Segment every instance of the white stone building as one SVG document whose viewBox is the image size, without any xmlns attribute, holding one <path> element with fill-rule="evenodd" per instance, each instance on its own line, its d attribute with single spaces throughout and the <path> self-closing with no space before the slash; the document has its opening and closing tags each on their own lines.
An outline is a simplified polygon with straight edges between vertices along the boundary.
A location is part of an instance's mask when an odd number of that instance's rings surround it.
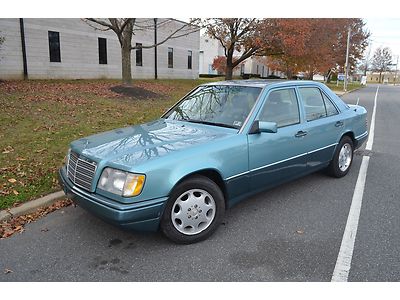
<svg viewBox="0 0 400 300">
<path fill-rule="evenodd" d="M 121 49 L 116 34 L 111 31 L 96 30 L 80 19 L 0 19 L 0 36 L 5 37 L 5 41 L 0 50 L 0 79 L 24 79 L 24 68 L 29 79 L 45 79 L 60 78 L 64 79 L 121 78 Z M 154 78 L 156 73 L 159 78 L 182 78 L 193 79 L 198 78 L 199 39 L 201 34 L 197 31 L 182 37 L 169 40 L 156 48 L 136 50 L 131 50 L 132 78 Z M 136 31 L 132 39 L 132 44 L 153 45 L 155 40 L 154 19 L 136 19 L 143 24 L 153 24 L 146 29 Z M 158 24 L 157 29 L 157 42 L 161 41 L 174 30 L 182 26 L 182 22 L 174 19 L 156 19 Z M 24 52 L 26 58 L 24 63 Z"/>
<path fill-rule="evenodd" d="M 199 74 L 210 75 L 218 75 L 217 70 L 212 70 L 212 65 L 215 58 L 219 56 L 224 56 L 224 50 L 222 46 L 218 41 L 207 36 L 202 35 L 200 38 L 199 68 Z M 267 61 L 262 57 L 251 57 L 247 59 L 236 68 L 235 68 L 233 72 L 233 76 L 254 75 L 258 75 L 264 78 L 273 75 L 280 77 L 285 77 L 283 73 L 279 71 L 273 70 L 269 68 L 265 61 Z M 238 56 L 241 54 L 239 52 L 235 52 L 234 56 Z"/>
</svg>

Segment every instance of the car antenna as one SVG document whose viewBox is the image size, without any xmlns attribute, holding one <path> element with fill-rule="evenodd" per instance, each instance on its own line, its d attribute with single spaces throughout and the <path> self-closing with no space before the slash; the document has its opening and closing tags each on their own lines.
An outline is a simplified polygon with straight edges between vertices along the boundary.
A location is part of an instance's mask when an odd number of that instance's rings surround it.
<svg viewBox="0 0 400 300">
<path fill-rule="evenodd" d="M 358 111 L 357 110 L 359 103 L 360 98 L 358 96 L 356 104 L 354 111 Z"/>
</svg>

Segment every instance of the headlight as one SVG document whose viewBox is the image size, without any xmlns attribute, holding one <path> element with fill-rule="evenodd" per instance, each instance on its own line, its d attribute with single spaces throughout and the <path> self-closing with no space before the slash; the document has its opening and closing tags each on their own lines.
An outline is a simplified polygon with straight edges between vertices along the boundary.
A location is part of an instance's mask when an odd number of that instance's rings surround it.
<svg viewBox="0 0 400 300">
<path fill-rule="evenodd" d="M 124 197 L 130 197 L 138 195 L 141 191 L 143 187 L 145 179 L 145 175 L 131 173 L 111 168 L 105 168 L 103 171 L 98 184 L 98 188 Z"/>
</svg>

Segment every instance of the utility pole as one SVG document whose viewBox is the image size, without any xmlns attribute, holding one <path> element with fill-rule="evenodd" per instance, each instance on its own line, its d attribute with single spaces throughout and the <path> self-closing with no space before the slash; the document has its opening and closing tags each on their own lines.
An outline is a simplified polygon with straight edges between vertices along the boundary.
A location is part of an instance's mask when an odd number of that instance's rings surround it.
<svg viewBox="0 0 400 300">
<path fill-rule="evenodd" d="M 346 56 L 345 69 L 344 87 L 344 90 L 346 93 L 347 89 L 348 80 L 349 68 L 349 61 L 348 63 L 349 57 L 350 39 L 351 32 L 351 28 L 349 25 L 347 40 Z"/>
<path fill-rule="evenodd" d="M 155 43 L 154 52 L 154 79 L 158 80 L 158 68 L 157 61 L 158 63 L 157 46 L 157 18 L 154 18 L 154 45 Z"/>
</svg>

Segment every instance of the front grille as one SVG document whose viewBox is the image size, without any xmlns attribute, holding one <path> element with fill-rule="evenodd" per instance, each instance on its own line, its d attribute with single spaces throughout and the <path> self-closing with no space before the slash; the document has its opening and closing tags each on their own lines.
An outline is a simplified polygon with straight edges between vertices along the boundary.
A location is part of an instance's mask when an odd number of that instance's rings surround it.
<svg viewBox="0 0 400 300">
<path fill-rule="evenodd" d="M 91 191 L 92 184 L 93 178 L 95 174 L 96 168 L 97 166 L 95 162 L 90 161 L 80 158 L 78 154 L 71 152 L 69 156 L 68 162 L 67 169 L 68 178 L 75 184 L 89 191 Z"/>
</svg>

